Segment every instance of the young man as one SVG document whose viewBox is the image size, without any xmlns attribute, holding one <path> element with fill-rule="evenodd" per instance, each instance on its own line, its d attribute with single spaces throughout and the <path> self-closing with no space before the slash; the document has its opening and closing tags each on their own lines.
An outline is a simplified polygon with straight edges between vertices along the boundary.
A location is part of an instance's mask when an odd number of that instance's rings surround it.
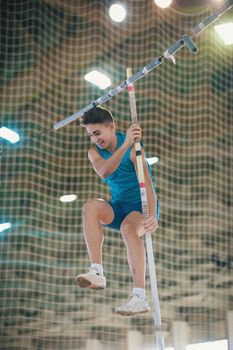
<svg viewBox="0 0 233 350">
<path fill-rule="evenodd" d="M 140 237 L 146 232 L 151 232 L 156 229 L 158 220 L 158 203 L 156 197 L 154 185 L 149 167 L 145 160 L 143 151 L 144 171 L 149 213 L 149 218 L 144 222 L 143 220 L 139 185 L 137 178 L 137 171 L 135 150 L 133 146 L 135 139 L 140 138 L 142 133 L 139 124 L 134 124 L 129 127 L 126 133 L 116 132 L 116 128 L 114 120 L 111 114 L 108 110 L 101 107 L 96 107 L 86 113 L 82 119 L 81 125 L 85 127 L 88 134 L 94 146 L 89 150 L 88 155 L 90 161 L 95 171 L 109 187 L 113 198 L 109 201 L 101 199 L 90 199 L 84 204 L 83 213 L 83 223 L 85 239 L 91 264 L 89 272 L 76 276 L 75 281 L 80 288 L 103 289 L 106 287 L 106 282 L 103 272 L 102 261 L 103 225 L 120 231 L 126 246 L 128 261 L 134 284 L 131 297 L 125 304 L 115 309 L 116 313 L 123 315 L 133 315 L 146 312 L 149 310 L 148 304 L 146 299 L 145 284 L 145 253 L 144 242 Z"/>
</svg>

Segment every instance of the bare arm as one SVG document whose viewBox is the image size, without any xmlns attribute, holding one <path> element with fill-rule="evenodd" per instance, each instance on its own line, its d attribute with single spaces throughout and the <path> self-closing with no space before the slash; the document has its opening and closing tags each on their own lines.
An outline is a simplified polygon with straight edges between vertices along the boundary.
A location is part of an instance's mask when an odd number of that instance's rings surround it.
<svg viewBox="0 0 233 350">
<path fill-rule="evenodd" d="M 91 148 L 88 153 L 88 157 L 93 167 L 96 172 L 100 177 L 105 178 L 112 174 L 117 168 L 119 165 L 124 155 L 129 147 L 133 144 L 135 139 L 141 136 L 141 129 L 138 124 L 135 124 L 130 126 L 130 127 L 127 131 L 126 138 L 123 144 L 117 149 L 113 153 L 108 159 L 103 159 L 105 158 L 101 157 L 96 148 Z"/>
<path fill-rule="evenodd" d="M 88 153 L 88 157 L 94 169 L 99 176 L 103 178 L 107 178 L 110 175 L 116 170 L 120 163 L 125 153 L 129 146 L 128 145 L 124 143 L 121 147 L 116 150 L 108 159 L 103 159 L 105 158 L 101 157 L 96 148 L 91 148 Z"/>
</svg>

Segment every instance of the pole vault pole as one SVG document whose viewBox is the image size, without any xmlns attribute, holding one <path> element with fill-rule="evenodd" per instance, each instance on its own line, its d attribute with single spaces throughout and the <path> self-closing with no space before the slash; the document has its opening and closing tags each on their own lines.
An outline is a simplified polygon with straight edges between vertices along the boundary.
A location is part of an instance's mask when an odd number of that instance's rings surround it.
<svg viewBox="0 0 233 350">
<path fill-rule="evenodd" d="M 155 325 L 156 333 L 155 331 L 157 347 L 160 350 L 164 350 L 164 340 L 162 336 L 162 328 L 159 302 L 158 293 L 156 273 L 154 260 L 153 247 L 151 235 L 151 232 L 146 232 L 145 237 L 147 256 L 151 289 L 153 306 L 153 316 Z M 141 148 L 140 140 L 138 138 L 134 144 L 136 155 L 138 182 L 139 182 L 141 198 L 143 217 L 144 221 L 149 218 L 149 212 L 147 198 L 146 187 L 143 166 L 143 162 Z M 137 123 L 138 120 L 137 115 L 137 110 L 136 101 L 133 82 L 128 85 L 128 90 L 130 106 L 131 116 L 132 123 Z M 127 79 L 129 79 L 132 75 L 132 69 L 127 67 L 126 71 Z"/>
</svg>

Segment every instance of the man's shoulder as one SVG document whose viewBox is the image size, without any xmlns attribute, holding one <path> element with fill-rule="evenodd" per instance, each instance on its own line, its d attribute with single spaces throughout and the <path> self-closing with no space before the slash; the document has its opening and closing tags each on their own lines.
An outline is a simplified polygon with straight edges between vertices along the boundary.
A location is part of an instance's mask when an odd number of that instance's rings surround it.
<svg viewBox="0 0 233 350">
<path fill-rule="evenodd" d="M 88 154 L 92 154 L 96 152 L 97 152 L 97 150 L 95 146 L 91 147 L 90 147 L 88 151 Z"/>
<path fill-rule="evenodd" d="M 93 147 L 91 147 L 88 151 L 88 157 L 90 160 L 94 158 L 95 157 L 97 156 L 95 155 L 99 155 L 99 154 L 95 146 Z"/>
</svg>

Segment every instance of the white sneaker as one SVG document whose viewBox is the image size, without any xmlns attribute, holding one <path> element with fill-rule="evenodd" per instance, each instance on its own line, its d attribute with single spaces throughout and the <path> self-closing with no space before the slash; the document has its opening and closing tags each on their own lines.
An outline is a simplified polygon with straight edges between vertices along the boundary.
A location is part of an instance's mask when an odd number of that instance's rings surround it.
<svg viewBox="0 0 233 350">
<path fill-rule="evenodd" d="M 106 287 L 106 280 L 104 276 L 99 274 L 98 273 L 96 270 L 92 269 L 90 269 L 88 273 L 84 274 L 81 274 L 75 277 L 75 283 L 81 288 L 100 289 L 105 289 Z"/>
<path fill-rule="evenodd" d="M 148 312 L 150 310 L 146 299 L 139 298 L 136 294 L 131 295 L 131 296 L 126 303 L 121 306 L 116 308 L 115 311 L 116 313 L 121 315 L 124 316 L 133 316 L 139 314 Z"/>
</svg>

